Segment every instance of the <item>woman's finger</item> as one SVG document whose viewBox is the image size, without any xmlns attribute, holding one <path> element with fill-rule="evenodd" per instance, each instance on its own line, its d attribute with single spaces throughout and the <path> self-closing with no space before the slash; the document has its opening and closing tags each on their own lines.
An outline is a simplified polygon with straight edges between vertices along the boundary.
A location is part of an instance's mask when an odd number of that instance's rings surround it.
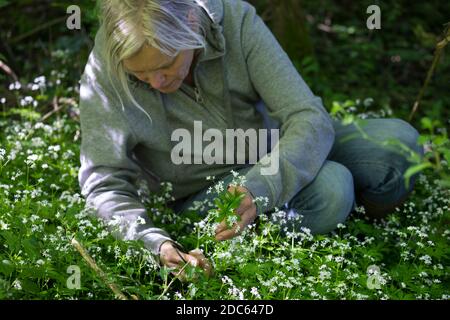
<svg viewBox="0 0 450 320">
<path fill-rule="evenodd" d="M 220 233 L 225 230 L 229 228 L 228 227 L 225 221 L 226 220 L 223 221 L 216 227 L 215 232 L 216 234 Z"/>
<path fill-rule="evenodd" d="M 227 240 L 232 238 L 241 233 L 254 219 L 251 214 L 245 214 L 248 212 L 245 212 L 241 217 L 241 221 L 237 223 L 234 224 L 231 229 L 226 228 L 226 229 L 219 232 L 216 232 L 215 238 L 220 241 L 223 240 Z"/>
<path fill-rule="evenodd" d="M 184 270 L 187 266 L 185 265 L 189 264 L 194 267 L 197 267 L 199 264 L 199 260 L 195 257 L 189 254 L 176 250 L 178 251 L 177 256 L 178 254 L 178 262 L 175 268 L 178 270 L 176 270 L 171 273 L 179 277 L 179 279 L 183 282 L 187 280 L 187 276 L 185 270 Z"/>
<path fill-rule="evenodd" d="M 246 226 L 247 224 L 244 222 L 246 221 L 241 221 L 241 222 L 233 224 L 232 228 L 224 230 L 219 233 L 216 234 L 215 238 L 220 241 L 223 240 L 227 240 L 232 238 L 241 233 Z"/>
<path fill-rule="evenodd" d="M 236 224 L 235 223 L 231 229 L 224 230 L 219 233 L 216 234 L 215 239 L 221 241 L 230 239 L 237 235 L 237 231 L 236 233 L 237 227 L 238 225 Z"/>
<path fill-rule="evenodd" d="M 241 223 L 243 219 L 244 220 L 245 215 L 245 212 L 252 208 L 249 206 L 240 206 L 237 210 L 236 208 L 236 212 L 240 217 L 241 215 Z M 225 220 L 224 220 L 216 227 L 215 231 L 216 235 L 228 229 L 230 229 L 227 225 Z"/>
<path fill-rule="evenodd" d="M 196 249 L 189 251 L 189 254 L 195 257 L 196 257 L 199 262 L 199 267 L 203 269 L 207 276 L 210 276 L 212 273 L 212 267 L 210 263 L 203 254 L 201 250 L 197 249 Z"/>
</svg>

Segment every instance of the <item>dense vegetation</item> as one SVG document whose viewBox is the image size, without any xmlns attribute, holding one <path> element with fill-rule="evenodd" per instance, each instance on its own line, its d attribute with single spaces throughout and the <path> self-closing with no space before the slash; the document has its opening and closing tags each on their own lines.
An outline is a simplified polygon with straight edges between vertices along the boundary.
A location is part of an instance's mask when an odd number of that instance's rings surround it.
<svg viewBox="0 0 450 320">
<path fill-rule="evenodd" d="M 369 221 L 362 207 L 357 208 L 347 223 L 329 235 L 311 236 L 307 229 L 291 230 L 289 212 L 279 210 L 269 219 L 263 217 L 243 235 L 231 241 L 217 243 L 211 238 L 212 222 L 217 212 L 200 221 L 193 211 L 177 217 L 165 204 L 171 199 L 171 185 L 164 183 L 160 194 L 150 194 L 142 184 L 138 193 L 156 224 L 164 227 L 188 249 L 201 248 L 214 264 L 215 274 L 207 280 L 193 268 L 190 272 L 193 281 L 182 282 L 160 267 L 155 259 L 140 243 L 117 241 L 108 233 L 105 225 L 93 218 L 80 195 L 78 181 L 80 133 L 78 103 L 78 84 L 98 26 L 95 1 L 78 1 L 82 14 L 82 30 L 68 30 L 65 23 L 69 1 L 18 1 L 0 0 L 0 106 L 0 299 L 114 299 L 119 290 L 128 298 L 155 299 L 449 299 L 450 145 L 448 138 L 450 63 L 443 34 L 449 31 L 445 24 L 450 21 L 450 4 L 446 1 L 411 2 L 407 1 L 297 1 L 251 1 L 274 32 L 313 91 L 322 98 L 326 107 L 333 116 L 347 123 L 370 117 L 397 117 L 410 121 L 421 133 L 421 141 L 427 152 L 424 160 L 412 157 L 415 163 L 406 174 L 420 173 L 414 193 L 405 204 L 382 221 Z M 382 9 L 382 29 L 368 31 L 366 7 L 377 3 Z M 81 273 L 81 289 L 70 289 L 68 266 L 79 266 Z M 72 242 L 75 237 L 104 273 L 86 263 Z M 434 61 L 429 83 L 423 90 L 417 111 L 411 112 Z M 214 189 L 218 198 L 224 199 L 223 186 L 217 185 Z M 441 57 L 433 60 L 437 50 Z M 435 49 L 440 42 L 443 49 Z"/>
</svg>

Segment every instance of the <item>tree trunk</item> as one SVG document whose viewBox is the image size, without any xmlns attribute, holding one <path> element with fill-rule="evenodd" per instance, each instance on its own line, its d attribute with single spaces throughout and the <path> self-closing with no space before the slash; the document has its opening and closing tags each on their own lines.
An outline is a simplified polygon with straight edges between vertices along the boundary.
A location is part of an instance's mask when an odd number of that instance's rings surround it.
<svg viewBox="0 0 450 320">
<path fill-rule="evenodd" d="M 301 0 L 268 0 L 264 1 L 256 0 L 249 0 L 256 8 L 263 19 L 269 27 L 283 48 L 292 60 L 301 61 L 304 57 L 309 56 L 315 57 L 307 26 L 305 13 L 302 9 Z"/>
</svg>

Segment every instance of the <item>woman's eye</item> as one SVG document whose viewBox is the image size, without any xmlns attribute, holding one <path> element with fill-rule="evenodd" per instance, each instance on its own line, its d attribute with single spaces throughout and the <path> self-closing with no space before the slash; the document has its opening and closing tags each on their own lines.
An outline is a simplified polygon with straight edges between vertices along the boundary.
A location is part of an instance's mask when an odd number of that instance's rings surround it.
<svg viewBox="0 0 450 320">
<path fill-rule="evenodd" d="M 162 70 L 171 68 L 173 65 L 175 61 L 172 61 L 170 64 L 162 68 L 161 68 L 157 70 Z"/>
</svg>

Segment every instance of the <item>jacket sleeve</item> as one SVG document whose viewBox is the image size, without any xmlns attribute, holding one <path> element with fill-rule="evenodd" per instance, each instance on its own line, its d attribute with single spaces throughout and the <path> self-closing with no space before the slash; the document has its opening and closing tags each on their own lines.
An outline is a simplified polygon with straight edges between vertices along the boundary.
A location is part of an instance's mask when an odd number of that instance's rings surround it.
<svg viewBox="0 0 450 320">
<path fill-rule="evenodd" d="M 246 2 L 241 2 L 244 7 L 244 17 L 242 22 L 241 37 L 243 52 L 247 65 L 250 78 L 254 87 L 267 106 L 268 114 L 280 123 L 279 142 L 275 147 L 279 154 L 279 168 L 274 174 L 261 174 L 262 165 L 261 160 L 246 174 L 247 181 L 246 186 L 254 196 L 268 197 L 267 210 L 282 206 L 314 179 L 330 151 L 334 141 L 334 131 L 331 118 L 323 106 L 321 98 L 314 95 L 297 71 L 287 55 L 269 29 L 257 14 L 255 8 Z M 272 149 L 272 161 L 276 161 L 276 155 Z"/>
<path fill-rule="evenodd" d="M 105 221 L 116 238 L 126 240 L 143 240 L 146 248 L 155 254 L 159 253 L 160 245 L 165 241 L 170 240 L 169 234 L 163 230 L 154 226 L 147 215 L 146 210 L 138 196 L 136 182 L 141 173 L 141 169 L 131 158 L 131 153 L 137 142 L 135 137 L 122 110 L 119 100 L 108 86 L 93 54 L 92 53 L 80 82 L 80 104 L 81 140 L 80 160 L 81 164 L 78 176 L 81 193 L 86 199 L 86 205 L 92 207 L 98 216 Z"/>
</svg>

